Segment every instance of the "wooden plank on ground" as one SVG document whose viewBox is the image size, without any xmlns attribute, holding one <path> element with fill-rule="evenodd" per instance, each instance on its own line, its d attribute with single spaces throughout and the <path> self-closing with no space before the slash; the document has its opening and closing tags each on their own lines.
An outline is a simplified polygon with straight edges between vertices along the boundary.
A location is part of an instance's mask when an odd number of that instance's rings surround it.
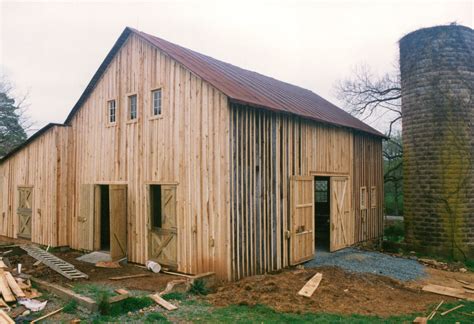
<svg viewBox="0 0 474 324">
<path fill-rule="evenodd" d="M 318 287 L 322 279 L 322 274 L 320 273 L 316 273 L 301 289 L 297 294 L 306 297 L 311 297 L 314 292 Z"/>
<path fill-rule="evenodd" d="M 82 296 L 67 288 L 63 287 L 59 285 L 48 282 L 32 277 L 31 276 L 31 281 L 36 284 L 40 288 L 49 291 L 57 295 L 61 298 L 66 300 L 70 300 L 72 299 L 76 301 L 80 305 L 88 309 L 89 310 L 94 312 L 98 310 L 98 306 L 96 302 L 92 299 L 86 296 Z"/>
<path fill-rule="evenodd" d="M 119 289 L 115 289 L 115 292 L 121 295 L 124 295 L 129 294 L 129 290 L 128 292 L 126 289 L 120 288 Z"/>
<path fill-rule="evenodd" d="M 4 298 L 0 297 L 0 308 L 9 308 L 9 307 L 3 299 Z"/>
<path fill-rule="evenodd" d="M 24 293 L 20 287 L 19 286 L 15 279 L 11 274 L 10 272 L 5 272 L 4 275 L 6 279 L 11 290 L 17 297 L 24 298 L 26 297 Z"/>
<path fill-rule="evenodd" d="M 1 270 L 0 273 L 0 291 L 3 296 L 3 299 L 7 302 L 12 302 L 16 300 L 16 299 L 10 289 L 6 278 L 5 277 L 3 270 Z"/>
<path fill-rule="evenodd" d="M 0 269 L 7 269 L 8 268 L 2 259 L 1 261 L 0 259 Z"/>
<path fill-rule="evenodd" d="M 15 324 L 15 322 L 2 310 L 0 310 L 0 323 L 5 324 Z"/>
<path fill-rule="evenodd" d="M 158 304 L 164 308 L 168 310 L 174 310 L 178 307 L 170 303 L 161 297 L 157 294 L 150 294 L 149 297 L 155 301 Z"/>
<path fill-rule="evenodd" d="M 461 304 L 446 311 L 441 313 L 442 316 L 444 316 L 453 311 L 462 307 L 463 307 L 465 306 Z"/>
<path fill-rule="evenodd" d="M 63 310 L 63 306 L 62 308 L 60 308 L 36 319 L 30 322 L 32 324 L 36 323 L 53 315 L 62 311 Z"/>
<path fill-rule="evenodd" d="M 109 298 L 109 302 L 110 304 L 118 302 L 126 299 L 130 297 L 130 295 L 128 294 L 122 294 L 114 296 L 113 296 Z"/>
<path fill-rule="evenodd" d="M 147 274 L 138 274 L 136 275 L 119 276 L 117 277 L 110 277 L 109 280 L 119 280 L 132 279 L 134 278 L 147 277 L 151 275 Z"/>
<path fill-rule="evenodd" d="M 442 286 L 431 284 L 430 284 L 423 287 L 422 290 L 425 291 L 437 294 L 442 295 L 458 298 L 465 299 L 470 301 L 474 301 L 474 297 L 470 296 L 469 294 L 465 293 L 463 289 L 460 289 Z"/>
</svg>

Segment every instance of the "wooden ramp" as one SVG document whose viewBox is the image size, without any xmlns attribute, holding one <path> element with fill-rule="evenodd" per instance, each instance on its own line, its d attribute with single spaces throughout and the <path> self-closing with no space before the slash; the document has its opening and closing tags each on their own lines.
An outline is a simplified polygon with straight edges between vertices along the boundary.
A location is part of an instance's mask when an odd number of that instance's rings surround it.
<svg viewBox="0 0 474 324">
<path fill-rule="evenodd" d="M 24 245 L 20 247 L 24 250 L 31 256 L 67 278 L 73 280 L 71 279 L 75 279 L 88 278 L 88 275 L 78 270 L 71 264 L 51 254 L 36 246 L 32 245 Z"/>
</svg>

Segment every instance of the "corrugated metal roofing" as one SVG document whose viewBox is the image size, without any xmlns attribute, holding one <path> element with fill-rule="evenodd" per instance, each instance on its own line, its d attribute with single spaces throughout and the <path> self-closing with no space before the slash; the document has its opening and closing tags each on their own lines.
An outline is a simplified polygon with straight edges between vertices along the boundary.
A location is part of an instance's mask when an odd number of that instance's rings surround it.
<svg viewBox="0 0 474 324">
<path fill-rule="evenodd" d="M 174 59 L 195 74 L 228 96 L 231 102 L 246 104 L 258 108 L 262 108 L 279 112 L 293 114 L 321 122 L 355 129 L 375 135 L 384 137 L 384 135 L 318 95 L 309 90 L 251 71 L 218 60 L 137 30 L 127 27 L 119 38 L 67 118 L 66 123 L 69 123 L 75 112 L 82 104 L 86 100 L 115 54 L 131 33 L 134 33 Z"/>
</svg>

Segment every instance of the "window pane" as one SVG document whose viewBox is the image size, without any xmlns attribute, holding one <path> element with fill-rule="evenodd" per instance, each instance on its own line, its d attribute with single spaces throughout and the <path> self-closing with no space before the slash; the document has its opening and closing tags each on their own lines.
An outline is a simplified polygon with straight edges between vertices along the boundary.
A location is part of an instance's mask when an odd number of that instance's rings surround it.
<svg viewBox="0 0 474 324">
<path fill-rule="evenodd" d="M 112 100 L 108 102 L 108 106 L 109 120 L 110 123 L 114 123 L 116 120 L 116 104 L 115 100 Z"/>
<path fill-rule="evenodd" d="M 161 89 L 159 89 L 152 92 L 153 96 L 153 112 L 152 110 L 153 115 L 160 115 L 161 113 Z"/>
<path fill-rule="evenodd" d="M 135 95 L 129 97 L 129 118 L 132 120 L 137 118 L 137 96 Z"/>
</svg>

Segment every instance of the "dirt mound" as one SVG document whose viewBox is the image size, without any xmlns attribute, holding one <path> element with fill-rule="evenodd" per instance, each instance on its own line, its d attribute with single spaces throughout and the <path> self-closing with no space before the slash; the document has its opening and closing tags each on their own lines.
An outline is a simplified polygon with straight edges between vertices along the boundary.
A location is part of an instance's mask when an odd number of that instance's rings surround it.
<svg viewBox="0 0 474 324">
<path fill-rule="evenodd" d="M 264 304 L 278 311 L 286 312 L 311 313 L 320 312 L 350 314 L 377 315 L 382 317 L 418 312 L 425 312 L 430 305 L 438 303 L 442 300 L 448 301 L 450 298 L 422 292 L 418 289 L 406 287 L 399 282 L 389 278 L 370 274 L 350 273 L 334 267 L 323 267 L 315 269 L 285 271 L 275 274 L 256 276 L 243 279 L 237 282 L 228 283 L 218 288 L 217 292 L 210 295 L 206 298 L 215 306 L 225 306 L 233 304 L 249 305 Z M 319 287 L 310 299 L 296 294 L 316 272 L 320 272 L 324 275 Z"/>
</svg>

